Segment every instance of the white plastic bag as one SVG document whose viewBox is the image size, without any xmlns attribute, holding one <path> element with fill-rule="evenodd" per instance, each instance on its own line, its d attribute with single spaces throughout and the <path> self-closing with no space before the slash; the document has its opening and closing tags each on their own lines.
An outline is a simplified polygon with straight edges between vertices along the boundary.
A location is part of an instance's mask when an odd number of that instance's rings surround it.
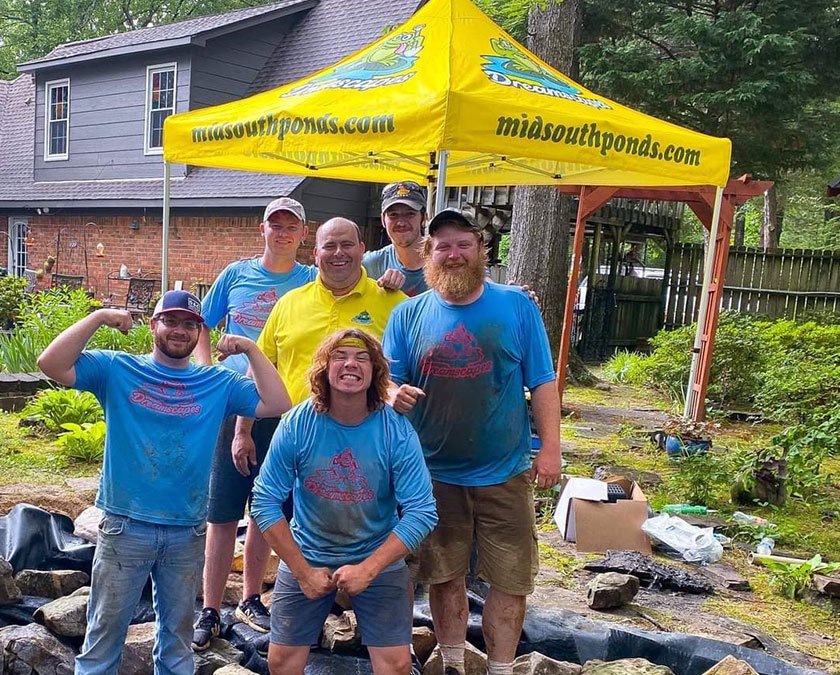
<svg viewBox="0 0 840 675">
<path fill-rule="evenodd" d="M 650 538 L 675 550 L 688 562 L 699 562 L 705 564 L 717 562 L 722 557 L 723 549 L 721 544 L 714 536 L 713 528 L 701 528 L 689 524 L 679 517 L 662 514 L 645 520 L 641 528 Z"/>
</svg>

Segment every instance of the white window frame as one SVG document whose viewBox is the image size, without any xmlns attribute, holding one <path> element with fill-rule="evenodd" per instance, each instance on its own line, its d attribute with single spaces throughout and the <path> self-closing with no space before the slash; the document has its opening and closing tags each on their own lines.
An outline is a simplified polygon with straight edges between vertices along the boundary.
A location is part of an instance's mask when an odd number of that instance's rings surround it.
<svg viewBox="0 0 840 675">
<path fill-rule="evenodd" d="M 147 66 L 146 73 L 145 106 L 144 133 L 144 155 L 159 155 L 163 154 L 163 147 L 152 147 L 149 145 L 150 139 L 150 127 L 152 116 L 151 102 L 152 96 L 152 88 L 153 76 L 158 73 L 168 71 L 173 71 L 173 100 L 170 114 L 175 114 L 177 106 L 177 62 Z"/>
<path fill-rule="evenodd" d="M 69 159 L 70 125 L 70 78 L 62 78 L 64 79 L 49 81 L 45 83 L 45 127 L 44 150 L 44 161 L 60 161 Z M 67 126 L 65 153 L 50 154 L 51 137 L 50 130 L 51 122 L 65 121 Z M 52 113 L 51 100 L 51 90 L 66 87 L 67 91 L 67 112 L 66 117 L 62 120 L 53 120 L 51 117 Z"/>
<path fill-rule="evenodd" d="M 8 218 L 8 237 L 7 260 L 8 264 L 7 268 L 9 275 L 25 276 L 25 272 L 28 268 L 29 255 L 24 242 L 26 238 L 28 230 L 28 219 L 25 217 L 17 217 L 13 216 Z"/>
</svg>

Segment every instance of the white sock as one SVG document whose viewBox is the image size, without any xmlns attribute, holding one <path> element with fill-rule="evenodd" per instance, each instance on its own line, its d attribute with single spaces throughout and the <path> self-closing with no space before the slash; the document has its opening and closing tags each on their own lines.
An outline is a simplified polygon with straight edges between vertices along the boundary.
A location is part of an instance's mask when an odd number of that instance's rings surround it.
<svg viewBox="0 0 840 675">
<path fill-rule="evenodd" d="M 513 675 L 513 662 L 500 662 L 488 659 L 487 664 L 487 675 Z"/>
<path fill-rule="evenodd" d="M 455 645 L 439 644 L 443 663 L 443 670 L 445 671 L 447 667 L 455 668 L 462 675 L 465 671 L 465 642 Z"/>
</svg>

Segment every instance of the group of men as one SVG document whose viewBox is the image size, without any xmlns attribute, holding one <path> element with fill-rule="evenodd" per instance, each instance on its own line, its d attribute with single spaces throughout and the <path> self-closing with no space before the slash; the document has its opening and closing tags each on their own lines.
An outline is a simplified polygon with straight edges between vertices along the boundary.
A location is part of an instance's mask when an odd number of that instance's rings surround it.
<svg viewBox="0 0 840 675">
<path fill-rule="evenodd" d="M 342 218 L 328 220 L 315 231 L 314 268 L 296 262 L 298 249 L 308 233 L 303 205 L 287 197 L 269 203 L 259 228 L 266 244 L 262 256 L 232 263 L 220 274 L 201 306 L 188 292 L 167 291 L 152 316 L 155 350 L 147 357 L 82 350 L 99 326 L 128 330 L 131 317 L 117 310 L 99 310 L 58 337 L 38 361 L 44 372 L 64 384 L 94 392 L 106 408 L 108 435 L 98 504 L 104 511 L 94 564 L 87 636 L 77 661 L 77 673 L 114 673 L 133 608 L 150 574 L 157 617 L 156 672 L 191 673 L 192 651 L 206 648 L 220 629 L 220 604 L 233 555 L 238 523 L 251 499 L 244 553 L 243 596 L 235 617 L 270 635 L 269 667 L 274 674 L 300 674 L 338 589 L 350 595 L 376 674 L 410 672 L 411 594 L 415 580 L 404 562 L 409 553 L 418 560 L 417 580 L 429 584 L 432 615 L 446 675 L 463 674 L 468 610 L 465 583 L 474 544 L 478 551 L 477 573 L 491 585 L 482 617 L 490 675 L 509 674 L 538 565 L 532 489 L 552 487 L 560 479 L 559 406 L 547 337 L 537 306 L 522 289 L 489 283 L 481 231 L 468 213 L 446 209 L 426 223 L 425 190 L 406 180 L 386 186 L 382 195 L 382 222 L 392 243 L 379 251 L 366 252 L 357 224 Z M 270 612 L 259 599 L 271 547 L 281 557 Z M 524 387 L 528 387 L 542 448 L 532 463 Z M 211 366 L 209 328 L 225 321 L 225 333 L 218 344 L 222 367 Z M 192 628 L 192 600 L 202 565 L 204 607 Z M 127 568 L 116 563 L 137 556 L 138 563 Z"/>
</svg>

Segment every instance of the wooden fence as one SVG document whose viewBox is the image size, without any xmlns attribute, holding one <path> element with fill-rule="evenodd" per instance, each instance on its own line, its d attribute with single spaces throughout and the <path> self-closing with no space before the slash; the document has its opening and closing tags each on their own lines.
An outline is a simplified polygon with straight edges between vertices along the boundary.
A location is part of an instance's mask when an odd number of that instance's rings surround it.
<svg viewBox="0 0 840 675">
<path fill-rule="evenodd" d="M 809 314 L 827 312 L 840 314 L 840 251 L 818 251 L 799 249 L 783 249 L 765 250 L 743 247 L 732 247 L 729 254 L 722 303 L 722 309 L 771 318 L 801 319 Z M 672 268 L 668 282 L 665 326 L 669 328 L 688 324 L 695 320 L 699 306 L 704 252 L 701 244 L 677 244 L 674 251 Z"/>
</svg>

